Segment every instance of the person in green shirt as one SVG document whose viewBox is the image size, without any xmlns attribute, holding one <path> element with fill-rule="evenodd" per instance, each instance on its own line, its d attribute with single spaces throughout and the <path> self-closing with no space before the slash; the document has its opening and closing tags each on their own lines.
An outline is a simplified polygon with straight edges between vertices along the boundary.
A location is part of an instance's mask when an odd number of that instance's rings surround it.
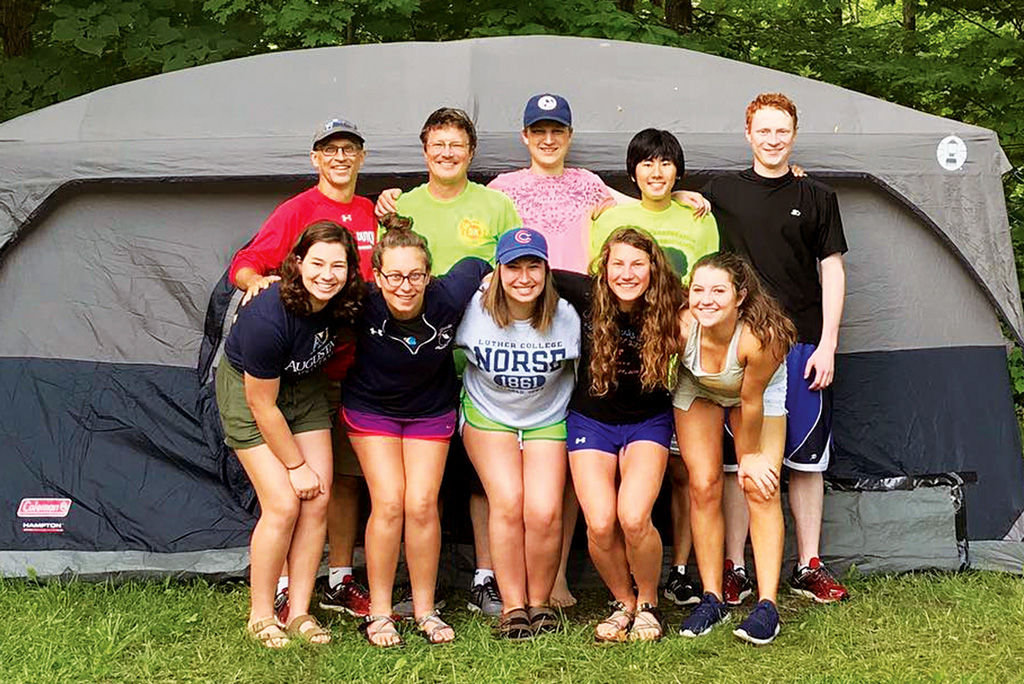
<svg viewBox="0 0 1024 684">
<path fill-rule="evenodd" d="M 604 241 L 617 228 L 624 225 L 640 226 L 652 235 L 669 258 L 675 270 L 686 283 L 691 265 L 704 255 L 718 250 L 719 244 L 717 225 L 713 216 L 708 214 L 698 218 L 694 209 L 674 201 L 672 193 L 677 180 L 682 178 L 685 166 L 683 150 L 677 138 L 668 131 L 649 128 L 641 131 L 632 138 L 627 151 L 626 166 L 628 175 L 642 195 L 639 203 L 620 204 L 603 212 L 592 225 L 590 244 L 591 259 L 599 254 Z"/>
</svg>

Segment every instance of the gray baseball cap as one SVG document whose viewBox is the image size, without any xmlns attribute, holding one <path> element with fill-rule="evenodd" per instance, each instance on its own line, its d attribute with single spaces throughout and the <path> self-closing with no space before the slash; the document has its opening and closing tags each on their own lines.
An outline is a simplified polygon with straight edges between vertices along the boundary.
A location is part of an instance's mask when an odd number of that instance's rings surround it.
<svg viewBox="0 0 1024 684">
<path fill-rule="evenodd" d="M 355 124 L 347 120 L 338 118 L 325 120 L 317 126 L 312 142 L 312 147 L 315 148 L 317 144 L 327 139 L 336 135 L 344 135 L 358 140 L 361 145 L 366 141 Z"/>
</svg>

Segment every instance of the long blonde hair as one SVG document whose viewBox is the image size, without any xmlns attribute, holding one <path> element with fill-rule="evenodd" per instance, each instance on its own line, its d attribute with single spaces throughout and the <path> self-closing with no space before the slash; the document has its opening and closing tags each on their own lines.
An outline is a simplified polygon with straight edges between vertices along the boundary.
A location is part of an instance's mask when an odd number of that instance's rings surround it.
<svg viewBox="0 0 1024 684">
<path fill-rule="evenodd" d="M 619 226 L 606 240 L 599 255 L 592 265 L 591 356 L 589 367 L 591 378 L 591 395 L 600 396 L 607 394 L 616 381 L 620 334 L 617 318 L 620 312 L 618 300 L 607 283 L 607 268 L 611 247 L 617 243 L 627 244 L 647 254 L 651 264 L 649 285 L 630 315 L 639 319 L 642 369 L 640 379 L 644 391 L 652 391 L 659 388 L 671 389 L 670 359 L 678 350 L 678 316 L 683 300 L 682 286 L 663 252 L 649 233 L 636 226 Z"/>
</svg>

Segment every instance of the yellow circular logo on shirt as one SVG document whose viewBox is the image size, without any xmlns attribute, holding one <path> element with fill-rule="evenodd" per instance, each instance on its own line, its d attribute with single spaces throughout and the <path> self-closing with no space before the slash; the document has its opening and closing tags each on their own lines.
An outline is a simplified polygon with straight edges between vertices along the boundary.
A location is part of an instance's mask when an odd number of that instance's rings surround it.
<svg viewBox="0 0 1024 684">
<path fill-rule="evenodd" d="M 482 242 L 486 235 L 485 227 L 481 221 L 471 218 L 465 218 L 460 221 L 458 228 L 459 235 L 462 240 L 474 243 Z"/>
</svg>

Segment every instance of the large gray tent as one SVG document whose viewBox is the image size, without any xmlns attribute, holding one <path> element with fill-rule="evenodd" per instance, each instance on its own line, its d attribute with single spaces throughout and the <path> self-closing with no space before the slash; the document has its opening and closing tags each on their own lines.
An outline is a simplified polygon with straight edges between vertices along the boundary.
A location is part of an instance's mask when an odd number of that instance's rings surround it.
<svg viewBox="0 0 1024 684">
<path fill-rule="evenodd" d="M 217 443 L 206 380 L 223 313 L 215 288 L 233 252 L 252 235 L 275 204 L 311 182 L 307 148 L 314 122 L 339 114 L 360 124 L 370 152 L 359 185 L 363 195 L 422 180 L 423 159 L 417 133 L 427 113 L 443 103 L 467 109 L 480 127 L 480 145 L 471 172 L 483 179 L 526 163 L 518 136 L 523 102 L 536 91 L 558 91 L 572 102 L 576 123 L 571 163 L 592 169 L 614 184 L 624 185 L 624 148 L 634 132 L 649 125 L 672 130 L 683 140 L 691 183 L 748 166 L 750 153 L 742 135 L 744 107 L 760 91 L 786 91 L 801 107 L 796 161 L 837 188 L 851 252 L 836 385 L 836 446 L 824 546 L 837 560 L 877 569 L 961 566 L 1019 568 L 1024 554 L 1024 466 L 1006 369 L 1002 324 L 1020 341 L 1024 324 L 1000 177 L 1010 168 L 993 132 L 914 111 L 832 86 L 687 50 L 589 39 L 530 37 L 329 48 L 265 55 L 174 72 L 98 91 L 0 124 L 0 464 L 0 504 L 7 513 L 0 528 L 0 574 L 134 571 L 237 572 L 243 568 L 253 513 L 239 487 L 237 467 Z"/>
</svg>

